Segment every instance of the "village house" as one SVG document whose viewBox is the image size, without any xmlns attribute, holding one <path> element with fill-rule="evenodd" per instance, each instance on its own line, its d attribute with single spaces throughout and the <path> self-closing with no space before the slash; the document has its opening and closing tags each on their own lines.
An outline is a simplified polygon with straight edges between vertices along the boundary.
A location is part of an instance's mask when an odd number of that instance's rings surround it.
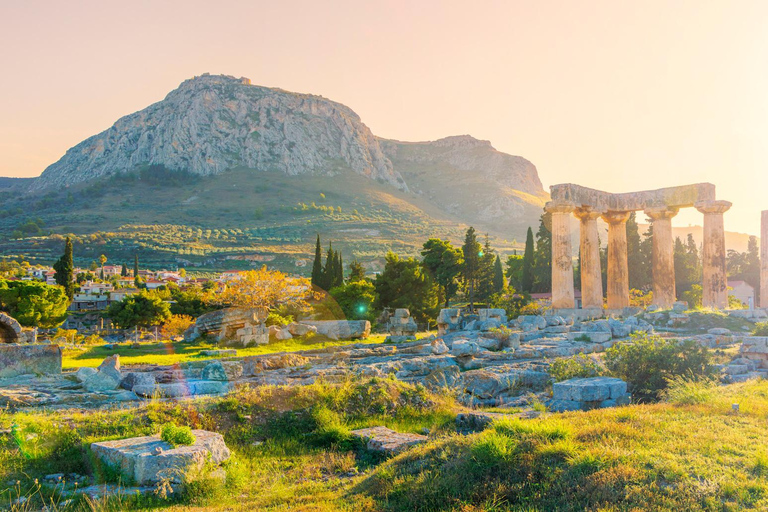
<svg viewBox="0 0 768 512">
<path fill-rule="evenodd" d="M 742 302 L 749 307 L 755 308 L 755 289 L 748 283 L 742 280 L 727 280 L 728 291 L 728 295 L 734 297 Z"/>
<path fill-rule="evenodd" d="M 122 301 L 122 300 L 131 295 L 134 295 L 140 293 L 140 290 L 136 288 L 120 288 L 109 292 L 109 301 L 110 303 Z"/>
</svg>

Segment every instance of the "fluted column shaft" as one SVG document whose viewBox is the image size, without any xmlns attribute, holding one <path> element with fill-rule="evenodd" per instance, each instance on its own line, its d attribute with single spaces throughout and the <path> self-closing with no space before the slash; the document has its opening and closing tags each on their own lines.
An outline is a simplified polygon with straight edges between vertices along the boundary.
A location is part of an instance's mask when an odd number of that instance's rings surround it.
<svg viewBox="0 0 768 512">
<path fill-rule="evenodd" d="M 653 220 L 653 238 L 652 242 L 653 254 L 653 304 L 663 308 L 671 308 L 676 300 L 676 294 L 673 247 L 671 220 L 678 212 L 677 208 L 658 207 L 645 209 L 645 214 Z"/>
<path fill-rule="evenodd" d="M 706 308 L 726 309 L 728 304 L 725 237 L 723 214 L 733 205 L 727 201 L 704 201 L 695 204 L 698 211 L 704 214 L 702 261 L 703 266 L 702 305 Z"/>
<path fill-rule="evenodd" d="M 768 210 L 765 211 L 762 211 L 761 218 L 761 253 L 760 257 L 761 265 L 760 296 L 760 308 L 768 308 Z"/>
<path fill-rule="evenodd" d="M 629 277 L 627 247 L 626 224 L 631 212 L 619 211 L 609 211 L 602 216 L 603 220 L 608 223 L 608 251 L 607 274 L 607 308 L 613 310 L 622 309 L 629 306 Z"/>
<path fill-rule="evenodd" d="M 570 225 L 570 217 L 575 208 L 574 203 L 564 202 L 548 202 L 545 207 L 546 211 L 551 214 L 552 228 L 552 309 L 570 309 L 575 307 L 574 298 L 573 272 Z"/>
<path fill-rule="evenodd" d="M 580 268 L 581 282 L 582 308 L 603 308 L 603 295 L 599 240 L 597 224 L 597 219 L 602 215 L 603 211 L 596 211 L 590 208 L 577 208 L 574 213 L 580 221 L 580 251 L 581 263 Z"/>
</svg>

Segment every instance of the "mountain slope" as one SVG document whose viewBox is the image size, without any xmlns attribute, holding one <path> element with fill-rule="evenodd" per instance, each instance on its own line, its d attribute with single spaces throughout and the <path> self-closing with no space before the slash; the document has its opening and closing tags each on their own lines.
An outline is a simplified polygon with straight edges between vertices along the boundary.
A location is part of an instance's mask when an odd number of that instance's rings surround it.
<svg viewBox="0 0 768 512">
<path fill-rule="evenodd" d="M 32 187 L 36 189 L 73 184 L 124 171 L 143 164 L 159 164 L 169 169 L 182 170 L 199 175 L 219 174 L 234 167 L 277 170 L 289 175 L 308 174 L 334 175 L 347 170 L 388 183 L 399 189 L 406 189 L 403 179 L 393 170 L 391 163 L 382 153 L 374 136 L 350 108 L 321 97 L 250 85 L 249 79 L 204 75 L 184 82 L 163 100 L 117 121 L 111 128 L 82 142 L 69 150 L 60 160 L 47 168 Z"/>
</svg>

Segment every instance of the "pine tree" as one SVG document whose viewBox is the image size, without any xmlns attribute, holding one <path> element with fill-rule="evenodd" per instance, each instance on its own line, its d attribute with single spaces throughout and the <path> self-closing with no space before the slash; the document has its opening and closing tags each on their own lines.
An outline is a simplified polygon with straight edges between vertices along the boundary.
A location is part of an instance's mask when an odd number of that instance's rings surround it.
<svg viewBox="0 0 768 512">
<path fill-rule="evenodd" d="M 477 240 L 475 229 L 471 227 L 466 231 L 465 240 L 462 249 L 464 260 L 462 271 L 465 283 L 467 287 L 470 303 L 470 310 L 474 312 L 474 299 L 476 282 L 478 278 L 480 259 L 481 246 Z"/>
<path fill-rule="evenodd" d="M 523 259 L 523 264 L 521 282 L 522 291 L 526 293 L 530 293 L 533 291 L 534 277 L 534 250 L 535 252 L 533 233 L 531 228 L 529 227 L 527 232 L 526 241 Z"/>
<path fill-rule="evenodd" d="M 476 295 L 479 300 L 488 301 L 495 292 L 494 281 L 494 266 L 496 258 L 495 253 L 490 244 L 489 236 L 486 233 L 484 244 L 481 253 L 479 265 Z"/>
<path fill-rule="evenodd" d="M 540 216 L 540 225 L 536 235 L 536 249 L 534 255 L 534 279 L 533 292 L 546 293 L 551 291 L 551 276 L 552 272 L 551 267 L 552 263 L 551 224 L 551 214 L 545 213 Z"/>
<path fill-rule="evenodd" d="M 323 275 L 322 254 L 321 243 L 319 234 L 318 233 L 316 242 L 315 253 L 311 277 L 311 284 L 315 287 L 319 288 L 323 288 L 321 285 L 323 281 Z"/>
<path fill-rule="evenodd" d="M 349 267 L 350 271 L 348 282 L 351 283 L 365 281 L 365 277 L 366 271 L 364 266 L 356 259 L 351 262 Z"/>
<path fill-rule="evenodd" d="M 493 288 L 495 293 L 501 293 L 506 286 L 506 284 L 501 262 L 500 258 L 497 254 L 494 266 Z"/>
<path fill-rule="evenodd" d="M 55 279 L 56 283 L 63 287 L 68 298 L 71 300 L 74 295 L 74 288 L 73 275 L 74 271 L 73 254 L 73 246 L 70 238 L 68 236 L 66 239 L 64 253 L 58 261 L 53 266 L 55 273 Z"/>
</svg>

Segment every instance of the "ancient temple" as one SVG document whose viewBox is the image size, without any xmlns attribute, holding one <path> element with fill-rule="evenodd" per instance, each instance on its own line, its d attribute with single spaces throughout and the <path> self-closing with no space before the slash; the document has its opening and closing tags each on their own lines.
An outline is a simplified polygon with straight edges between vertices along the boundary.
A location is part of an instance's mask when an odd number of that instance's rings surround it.
<svg viewBox="0 0 768 512">
<path fill-rule="evenodd" d="M 725 237 L 723 215 L 731 206 L 730 202 L 716 199 L 715 186 L 707 183 L 629 193 L 613 194 L 572 184 L 560 184 L 551 187 L 551 201 L 544 207 L 552 216 L 552 309 L 574 309 L 574 294 L 570 220 L 572 214 L 580 220 L 581 277 L 582 305 L 584 309 L 603 309 L 603 296 L 598 238 L 597 219 L 602 218 L 608 225 L 607 310 L 617 311 L 629 306 L 629 273 L 627 253 L 626 223 L 632 211 L 642 211 L 653 221 L 653 303 L 663 308 L 670 308 L 676 299 L 671 219 L 683 208 L 694 207 L 704 215 L 703 230 L 703 307 L 723 309 L 728 305 L 727 287 Z"/>
</svg>

